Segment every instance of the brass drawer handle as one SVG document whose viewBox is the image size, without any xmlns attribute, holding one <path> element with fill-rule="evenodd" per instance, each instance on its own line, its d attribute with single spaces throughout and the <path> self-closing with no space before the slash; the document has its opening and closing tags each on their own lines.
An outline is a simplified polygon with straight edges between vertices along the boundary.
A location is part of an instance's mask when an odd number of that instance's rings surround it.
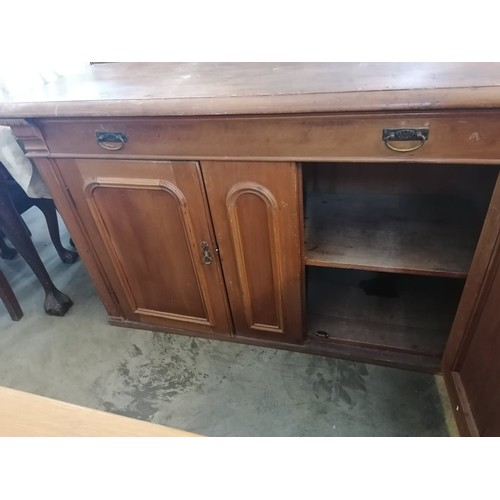
<svg viewBox="0 0 500 500">
<path fill-rule="evenodd" d="M 202 259 L 204 264 L 206 265 L 210 265 L 213 261 L 209 246 L 209 245 L 206 241 L 202 241 L 201 243 L 202 255 Z"/>
<path fill-rule="evenodd" d="M 412 152 L 422 147 L 429 137 L 429 128 L 420 128 L 408 129 L 402 128 L 400 129 L 383 129 L 382 138 L 387 148 L 388 148 L 396 152 Z M 397 141 L 418 141 L 417 145 L 407 148 L 399 148 L 390 143 Z"/>
<path fill-rule="evenodd" d="M 107 132 L 97 131 L 96 136 L 99 146 L 106 150 L 115 151 L 122 149 L 124 145 L 127 140 L 126 134 L 119 132 Z"/>
</svg>

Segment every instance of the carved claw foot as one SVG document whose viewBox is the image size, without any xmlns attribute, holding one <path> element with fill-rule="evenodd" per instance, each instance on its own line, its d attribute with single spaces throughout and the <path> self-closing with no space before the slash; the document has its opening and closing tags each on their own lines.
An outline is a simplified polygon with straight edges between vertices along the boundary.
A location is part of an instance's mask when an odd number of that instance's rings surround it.
<svg viewBox="0 0 500 500">
<path fill-rule="evenodd" d="M 56 316 L 64 316 L 73 304 L 73 302 L 66 294 L 56 289 L 52 291 L 47 293 L 45 298 L 44 307 L 46 314 Z"/>
<path fill-rule="evenodd" d="M 71 264 L 75 263 L 78 259 L 79 257 L 78 253 L 71 250 L 65 249 L 59 253 L 59 256 L 62 262 L 66 264 Z"/>
<path fill-rule="evenodd" d="M 0 249 L 0 256 L 2 259 L 11 260 L 15 258 L 18 254 L 17 250 L 13 248 L 7 247 L 9 246 L 4 245 L 4 247 Z"/>
</svg>

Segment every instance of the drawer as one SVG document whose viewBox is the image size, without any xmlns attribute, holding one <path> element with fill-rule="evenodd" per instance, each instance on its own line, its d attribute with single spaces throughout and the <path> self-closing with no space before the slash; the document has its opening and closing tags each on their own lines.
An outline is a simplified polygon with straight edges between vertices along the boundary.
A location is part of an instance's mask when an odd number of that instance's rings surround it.
<svg viewBox="0 0 500 500">
<path fill-rule="evenodd" d="M 270 159 L 305 160 L 408 161 L 491 162 L 500 160 L 500 113 L 486 111 L 471 113 L 434 113 L 358 115 L 329 115 L 201 118 L 197 117 L 118 119 L 46 119 L 40 125 L 51 155 L 56 156 L 121 156 L 135 158 L 202 159 Z M 387 146 L 382 138 L 384 129 L 427 129 L 428 137 L 421 145 L 419 141 L 400 142 L 388 141 Z M 127 141 L 99 145 L 95 132 L 110 132 L 123 134 Z M 391 146 L 399 149 L 420 147 L 412 151 L 403 152 L 390 149 Z"/>
</svg>

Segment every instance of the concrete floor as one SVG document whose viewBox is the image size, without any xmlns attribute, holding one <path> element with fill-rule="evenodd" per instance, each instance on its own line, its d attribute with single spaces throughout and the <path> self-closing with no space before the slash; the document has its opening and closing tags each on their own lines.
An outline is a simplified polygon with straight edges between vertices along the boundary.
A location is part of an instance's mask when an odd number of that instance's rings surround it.
<svg viewBox="0 0 500 500">
<path fill-rule="evenodd" d="M 441 377 L 266 348 L 114 327 L 107 325 L 104 310 L 81 262 L 71 266 L 62 264 L 50 243 L 44 221 L 34 207 L 23 216 L 33 233 L 33 240 L 57 286 L 71 296 L 75 304 L 64 318 L 49 317 L 43 313 L 43 292 L 24 261 L 19 257 L 12 261 L 0 261 L 0 266 L 15 290 L 25 314 L 19 323 L 13 323 L 0 303 L 0 385 L 6 386 L 90 407 L 212 436 L 447 436 L 456 433 L 443 392 Z M 68 237 L 64 231 L 63 240 L 67 245 Z"/>
</svg>

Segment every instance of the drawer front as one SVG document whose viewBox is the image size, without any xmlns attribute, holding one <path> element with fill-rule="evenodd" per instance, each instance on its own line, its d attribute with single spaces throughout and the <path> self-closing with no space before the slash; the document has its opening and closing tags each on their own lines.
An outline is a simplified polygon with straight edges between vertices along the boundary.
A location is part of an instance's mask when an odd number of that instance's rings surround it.
<svg viewBox="0 0 500 500">
<path fill-rule="evenodd" d="M 254 159 L 324 160 L 445 161 L 456 162 L 495 161 L 500 159 L 500 113 L 488 112 L 435 114 L 408 114 L 264 117 L 173 118 L 49 120 L 41 122 L 42 131 L 51 154 L 55 156 L 108 156 L 181 159 Z M 420 143 L 420 139 L 406 142 L 388 140 L 386 145 L 382 137 L 385 129 L 423 129 L 429 137 Z M 120 134 L 107 143 L 99 143 L 96 134 L 108 133 Z M 398 149 L 418 149 L 404 152 L 393 150 L 391 146 Z"/>
</svg>

